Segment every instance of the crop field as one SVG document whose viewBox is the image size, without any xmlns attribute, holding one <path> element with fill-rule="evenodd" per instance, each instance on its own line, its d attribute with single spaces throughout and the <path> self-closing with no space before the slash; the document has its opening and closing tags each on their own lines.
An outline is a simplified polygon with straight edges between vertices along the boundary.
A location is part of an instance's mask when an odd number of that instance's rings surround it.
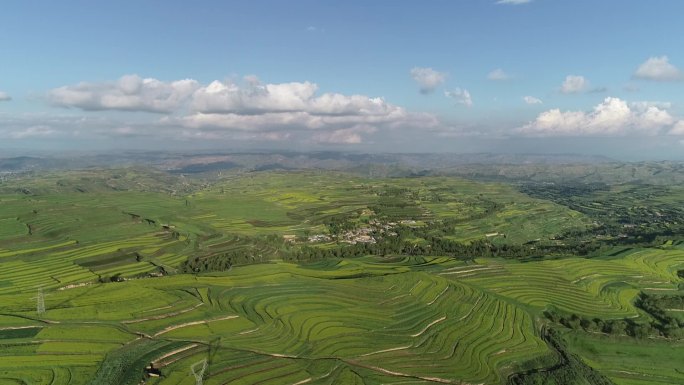
<svg viewBox="0 0 684 385">
<path fill-rule="evenodd" d="M 429 226 L 436 221 L 449 221 L 448 239 L 460 242 L 487 241 L 501 245 L 553 239 L 569 231 L 585 231 L 593 227 L 591 218 L 556 203 L 524 195 L 510 186 L 441 177 L 370 179 L 342 173 L 284 172 L 231 174 L 207 184 L 133 169 L 108 171 L 104 177 L 85 171 L 18 179 L 0 188 L 0 384 L 49 385 L 139 384 L 149 363 L 161 370 L 162 377 L 146 377 L 145 383 L 160 385 L 195 384 L 190 366 L 207 359 L 204 384 L 503 384 L 515 373 L 545 368 L 558 354 L 544 341 L 541 330 L 550 322 L 543 315 L 548 309 L 590 318 L 648 321 L 648 316 L 635 302 L 640 294 L 681 294 L 684 248 L 680 241 L 670 241 L 659 248 L 631 246 L 612 248 L 590 258 L 568 256 L 541 260 L 394 254 L 331 257 L 295 262 L 282 257 L 303 246 L 343 252 L 345 243 L 333 237 L 334 225 L 342 224 L 350 233 L 371 225 L 388 233 Z M 565 331 L 570 349 L 617 384 L 676 383 L 683 377 L 675 368 L 681 342 Z M 236 258 L 223 268 L 187 274 L 183 266 L 190 258 Z M 353 235 L 367 240 L 371 231 Z M 323 242 L 307 240 L 310 235 L 320 236 Z M 650 353 L 652 360 L 636 362 Z M 667 309 L 678 317 L 679 309 Z"/>
</svg>

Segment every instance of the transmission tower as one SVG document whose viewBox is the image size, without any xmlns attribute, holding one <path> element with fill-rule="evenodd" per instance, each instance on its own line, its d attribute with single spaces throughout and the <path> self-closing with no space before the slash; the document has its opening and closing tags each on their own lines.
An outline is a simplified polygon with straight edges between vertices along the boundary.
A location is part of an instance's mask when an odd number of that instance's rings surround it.
<svg viewBox="0 0 684 385">
<path fill-rule="evenodd" d="M 202 385 L 203 383 L 203 379 L 204 373 L 207 367 L 207 361 L 208 360 L 204 359 L 201 361 L 197 362 L 191 366 L 191 371 L 194 376 L 196 380 L 196 385 Z"/>
<path fill-rule="evenodd" d="M 37 313 L 40 317 L 41 316 L 45 314 L 45 307 L 44 296 L 42 288 L 40 288 L 38 294 L 36 298 L 37 302 Z"/>
</svg>

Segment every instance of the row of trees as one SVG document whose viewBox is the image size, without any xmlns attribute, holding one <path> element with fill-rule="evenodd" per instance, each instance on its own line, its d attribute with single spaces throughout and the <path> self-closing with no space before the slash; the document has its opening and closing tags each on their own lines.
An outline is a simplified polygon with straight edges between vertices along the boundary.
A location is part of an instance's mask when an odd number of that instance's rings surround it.
<svg viewBox="0 0 684 385">
<path fill-rule="evenodd" d="M 619 336 L 627 335 L 636 338 L 663 337 L 673 339 L 684 339 L 684 322 L 667 314 L 666 309 L 684 309 L 684 296 L 670 295 L 649 295 L 642 292 L 634 304 L 648 313 L 653 318 L 649 321 L 636 321 L 630 318 L 606 320 L 595 318 L 583 317 L 576 314 L 563 314 L 554 309 L 543 312 L 546 318 L 553 322 L 574 330 L 582 330 L 592 333 L 599 332 Z"/>
<path fill-rule="evenodd" d="M 603 333 L 615 336 L 630 336 L 636 338 L 644 338 L 660 336 L 660 331 L 648 322 L 636 322 L 630 319 L 619 319 L 605 320 L 598 318 L 581 317 L 576 314 L 566 315 L 562 315 L 555 311 L 547 311 L 543 314 L 553 322 L 557 323 L 574 330 L 583 330 L 590 333 Z"/>
</svg>

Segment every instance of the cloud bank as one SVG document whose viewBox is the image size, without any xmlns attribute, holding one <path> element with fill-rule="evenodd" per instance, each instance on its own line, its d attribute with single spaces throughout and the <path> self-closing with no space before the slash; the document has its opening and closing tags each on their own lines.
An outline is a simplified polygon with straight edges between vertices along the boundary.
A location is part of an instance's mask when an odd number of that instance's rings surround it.
<svg viewBox="0 0 684 385">
<path fill-rule="evenodd" d="M 640 104 L 630 104 L 618 98 L 608 97 L 590 112 L 578 111 L 562 111 L 554 109 L 543 112 L 533 121 L 517 129 L 517 133 L 530 136 L 608 136 L 634 134 L 656 135 L 663 129 L 674 124 L 674 118 L 664 109 L 646 103 Z"/>
<path fill-rule="evenodd" d="M 182 136 L 190 138 L 248 138 L 256 140 L 296 140 L 321 143 L 357 144 L 363 142 L 364 137 L 382 130 L 431 128 L 439 124 L 438 120 L 430 114 L 411 113 L 403 108 L 387 102 L 382 98 L 334 93 L 319 93 L 319 86 L 310 82 L 298 82 L 263 84 L 254 76 L 247 76 L 242 83 L 216 80 L 205 86 L 191 79 L 166 82 L 151 78 L 142 78 L 136 75 L 127 75 L 114 82 L 85 83 L 57 88 L 48 92 L 47 98 L 53 105 L 90 111 L 109 110 L 149 112 L 164 115 L 156 124 L 178 129 Z M 136 133 L 129 127 L 124 130 L 127 136 Z"/>
<path fill-rule="evenodd" d="M 668 133 L 670 135 L 684 135 L 684 120 L 679 120 Z"/>
<path fill-rule="evenodd" d="M 7 93 L 2 91 L 0 91 L 0 102 L 7 101 L 8 101 L 12 100 L 11 96 Z"/>
<path fill-rule="evenodd" d="M 56 106 L 72 108 L 77 108 L 88 111 L 108 110 L 139 111 L 158 113 L 169 113 L 178 109 L 199 86 L 198 81 L 187 79 L 170 82 L 165 82 L 151 78 L 142 78 L 136 75 L 125 75 L 115 82 L 93 83 L 82 82 L 74 86 L 66 86 L 50 90 L 47 96 L 49 101 Z"/>
</svg>

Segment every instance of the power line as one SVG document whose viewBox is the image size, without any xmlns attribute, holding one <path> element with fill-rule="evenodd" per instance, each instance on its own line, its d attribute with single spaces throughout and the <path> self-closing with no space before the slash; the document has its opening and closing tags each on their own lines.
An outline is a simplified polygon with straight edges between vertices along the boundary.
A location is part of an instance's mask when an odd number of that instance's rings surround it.
<svg viewBox="0 0 684 385">
<path fill-rule="evenodd" d="M 42 288 L 40 288 L 38 294 L 36 298 L 37 302 L 36 309 L 37 307 L 37 314 L 40 316 L 44 315 L 46 311 L 45 306 L 44 298 L 44 294 Z"/>
<path fill-rule="evenodd" d="M 191 366 L 191 371 L 194 376 L 196 380 L 196 385 L 202 385 L 203 383 L 203 379 L 204 373 L 207 367 L 207 361 L 208 360 L 204 359 L 201 361 L 197 362 Z"/>
</svg>

